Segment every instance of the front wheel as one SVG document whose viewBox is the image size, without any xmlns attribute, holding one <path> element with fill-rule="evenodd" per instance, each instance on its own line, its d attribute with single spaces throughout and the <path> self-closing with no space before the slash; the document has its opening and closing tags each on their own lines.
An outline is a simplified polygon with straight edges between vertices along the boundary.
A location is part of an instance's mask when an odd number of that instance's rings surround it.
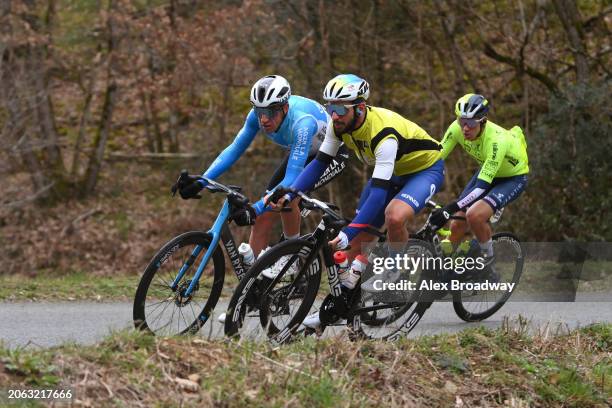
<svg viewBox="0 0 612 408">
<path fill-rule="evenodd" d="M 238 336 L 256 338 L 262 326 L 268 338 L 277 343 L 288 342 L 307 314 L 315 300 L 321 277 L 321 264 L 318 254 L 313 254 L 314 247 L 313 242 L 300 238 L 283 241 L 264 253 L 251 268 L 246 276 L 241 280 L 230 301 L 226 316 L 225 327 L 225 334 L 229 336 Z"/>
<path fill-rule="evenodd" d="M 492 238 L 495 261 L 492 267 L 485 270 L 474 280 L 474 284 L 489 281 L 500 284 L 498 290 L 477 290 L 471 289 L 453 292 L 453 307 L 458 317 L 467 322 L 474 322 L 481 321 L 491 316 L 505 304 L 518 284 L 523 270 L 524 260 L 524 249 L 517 237 L 512 233 L 495 233 Z M 505 285 L 507 289 L 513 283 L 512 290 L 503 290 L 501 285 Z"/>
<path fill-rule="evenodd" d="M 204 268 L 199 281 L 192 284 L 193 278 L 210 246 L 211 238 L 209 234 L 199 231 L 192 231 L 176 237 L 164 245 L 152 259 L 144 271 L 136 292 L 133 307 L 133 319 L 136 328 L 157 335 L 193 334 L 197 332 L 208 319 L 218 300 L 223 287 L 225 268 L 223 254 L 217 245 Z M 176 281 L 180 270 L 184 272 L 182 277 Z M 189 293 L 190 285 L 194 289 Z"/>
</svg>

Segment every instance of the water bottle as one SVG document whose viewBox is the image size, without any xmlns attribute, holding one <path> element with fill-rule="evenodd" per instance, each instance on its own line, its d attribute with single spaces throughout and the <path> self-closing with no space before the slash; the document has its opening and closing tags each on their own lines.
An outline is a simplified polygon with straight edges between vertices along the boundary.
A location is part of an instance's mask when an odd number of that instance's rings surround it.
<svg viewBox="0 0 612 408">
<path fill-rule="evenodd" d="M 471 246 L 471 241 L 474 241 L 472 240 L 465 240 L 460 243 L 455 251 L 455 256 L 458 257 L 465 257 L 469 253 Z"/>
<path fill-rule="evenodd" d="M 348 269 L 348 260 L 346 255 L 345 252 L 341 251 L 336 251 L 333 256 L 334 260 L 334 261 L 338 267 L 338 273 L 340 274 Z"/>
<path fill-rule="evenodd" d="M 440 241 L 440 243 L 443 255 L 445 256 L 449 256 L 451 255 L 453 251 L 453 247 L 452 242 L 448 239 L 444 239 Z"/>
<path fill-rule="evenodd" d="M 345 278 L 341 280 L 343 286 L 350 290 L 355 288 L 361 277 L 362 273 L 366 270 L 368 263 L 368 259 L 364 256 L 360 254 L 353 261 L 350 268 L 346 272 Z"/>
<path fill-rule="evenodd" d="M 250 268 L 254 262 L 255 261 L 255 257 L 252 249 L 248 243 L 241 243 L 238 249 L 240 256 L 242 256 L 243 264 L 246 269 Z"/>
<path fill-rule="evenodd" d="M 341 251 L 336 251 L 333 256 L 335 265 L 336 263 L 340 283 L 342 284 L 346 276 L 349 266 L 348 260 L 345 252 Z"/>
</svg>

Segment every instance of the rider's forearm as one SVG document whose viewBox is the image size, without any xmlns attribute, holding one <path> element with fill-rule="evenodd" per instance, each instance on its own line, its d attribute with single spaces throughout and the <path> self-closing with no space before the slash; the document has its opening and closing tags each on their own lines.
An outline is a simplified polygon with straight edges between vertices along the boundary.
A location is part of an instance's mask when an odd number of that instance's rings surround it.
<svg viewBox="0 0 612 408">
<path fill-rule="evenodd" d="M 459 210 L 463 210 L 476 201 L 489 189 L 491 185 L 484 180 L 478 179 L 473 189 L 462 199 L 456 202 L 456 210 L 455 212 Z"/>
<path fill-rule="evenodd" d="M 287 166 L 285 176 L 282 181 L 269 191 L 273 191 L 280 187 L 287 187 L 292 185 L 300 175 L 305 170 L 303 162 L 297 161 L 292 162 L 290 161 Z M 271 208 L 269 206 L 265 206 L 264 202 L 264 198 L 262 198 L 252 205 L 258 216 Z M 318 180 L 318 176 L 313 184 Z"/>
<path fill-rule="evenodd" d="M 252 205 L 252 206 L 255 210 L 258 217 L 260 215 L 264 212 L 270 209 L 270 207 L 266 207 L 264 203 L 264 199 L 262 198 Z"/>
<path fill-rule="evenodd" d="M 312 134 L 306 137 L 302 137 L 303 141 L 302 142 L 298 142 L 292 147 L 287 165 L 285 171 L 285 175 L 284 177 L 273 190 L 274 190 L 280 186 L 285 187 L 291 186 L 305 169 L 307 158 L 308 158 L 309 146 L 312 140 Z"/>
<path fill-rule="evenodd" d="M 389 181 L 385 180 L 373 179 L 370 191 L 368 197 L 363 205 L 359 208 L 359 212 L 357 215 L 349 225 L 342 230 L 348 237 L 349 241 L 356 237 L 363 229 L 369 226 L 376 216 L 381 210 L 384 205 L 388 191 Z"/>
<path fill-rule="evenodd" d="M 219 177 L 231 167 L 238 159 L 244 151 L 237 146 L 232 144 L 227 147 L 223 151 L 202 175 L 206 177 L 215 180 Z"/>
<path fill-rule="evenodd" d="M 206 177 L 213 179 L 217 179 L 237 161 L 251 144 L 259 129 L 257 119 L 255 113 L 251 110 L 248 115 L 243 126 L 236 136 L 232 143 L 223 150 L 222 152 L 203 174 Z"/>
<path fill-rule="evenodd" d="M 322 152 L 319 152 L 314 160 L 309 163 L 300 174 L 290 187 L 296 191 L 305 192 L 310 191 L 314 186 L 329 164 L 332 161 L 333 157 Z"/>
</svg>

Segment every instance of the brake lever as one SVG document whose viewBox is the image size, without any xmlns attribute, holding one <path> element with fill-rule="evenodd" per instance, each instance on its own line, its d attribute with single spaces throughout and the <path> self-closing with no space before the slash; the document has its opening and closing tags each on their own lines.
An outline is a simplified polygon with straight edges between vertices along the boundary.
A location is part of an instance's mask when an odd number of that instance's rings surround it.
<svg viewBox="0 0 612 408">
<path fill-rule="evenodd" d="M 182 169 L 180 174 L 175 184 L 171 187 L 172 197 L 175 197 L 177 192 L 181 187 L 184 181 L 184 180 L 188 178 L 188 170 L 184 169 Z"/>
<path fill-rule="evenodd" d="M 265 202 L 265 206 L 267 206 L 271 203 L 272 203 L 276 204 L 279 200 L 287 194 L 293 192 L 294 192 L 294 190 L 287 188 L 280 187 L 275 190 L 272 193 Z M 282 208 L 286 208 L 289 203 L 288 201 L 285 201 Z"/>
</svg>

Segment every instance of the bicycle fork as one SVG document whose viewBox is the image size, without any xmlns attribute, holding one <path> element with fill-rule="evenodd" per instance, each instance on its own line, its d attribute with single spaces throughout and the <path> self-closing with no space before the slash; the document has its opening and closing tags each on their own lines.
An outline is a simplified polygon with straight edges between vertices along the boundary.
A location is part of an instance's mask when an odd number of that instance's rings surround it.
<svg viewBox="0 0 612 408">
<path fill-rule="evenodd" d="M 223 206 L 212 227 L 207 233 L 212 237 L 210 244 L 200 263 L 196 272 L 185 292 L 182 296 L 186 297 L 190 296 L 195 289 L 200 279 L 202 274 L 212 255 L 216 249 L 220 241 L 222 231 L 229 216 L 229 201 L 226 199 Z M 203 248 L 201 245 L 197 245 L 192 252 L 192 253 L 185 263 L 183 264 L 171 286 L 172 290 L 175 291 L 183 277 L 199 256 Z"/>
</svg>

